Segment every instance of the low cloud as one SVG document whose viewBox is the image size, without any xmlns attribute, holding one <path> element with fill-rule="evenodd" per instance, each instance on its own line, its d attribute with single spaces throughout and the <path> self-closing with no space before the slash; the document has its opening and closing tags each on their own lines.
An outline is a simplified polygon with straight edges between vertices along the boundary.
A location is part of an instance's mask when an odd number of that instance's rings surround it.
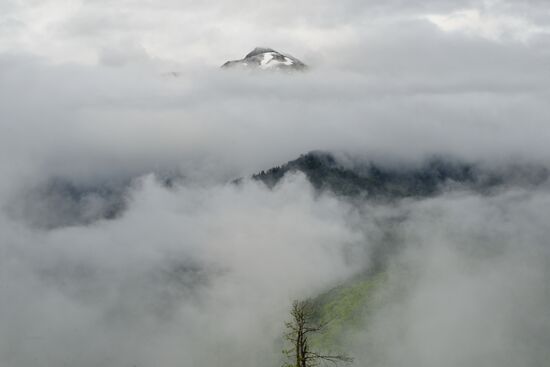
<svg viewBox="0 0 550 367">
<path fill-rule="evenodd" d="M 538 191 L 511 190 L 493 197 L 488 197 L 457 194 L 404 205 L 397 211 L 406 210 L 408 217 L 397 231 L 407 244 L 389 268 L 387 282 L 379 295 L 382 300 L 367 319 L 367 327 L 349 342 L 355 344 L 362 363 L 387 366 L 400 366 L 406 363 L 415 366 L 457 366 L 466 364 L 514 366 L 519 363 L 531 366 L 544 365 L 549 358 L 545 346 L 549 342 L 550 316 L 545 306 L 549 300 L 547 231 L 542 223 L 549 198 L 548 190 Z"/>
<path fill-rule="evenodd" d="M 128 210 L 120 219 L 48 231 L 36 231 L 2 221 L 2 311 L 0 316 L 7 331 L 0 336 L 0 347 L 3 363 L 19 366 L 38 362 L 50 366 L 68 363 L 87 367 L 99 364 L 136 365 L 161 364 L 165 366 L 190 365 L 254 365 L 279 354 L 272 343 L 280 336 L 288 304 L 294 298 L 311 295 L 344 279 L 365 265 L 367 252 L 360 233 L 346 224 L 346 218 L 352 215 L 351 209 L 333 197 L 315 199 L 312 190 L 302 176 L 291 177 L 277 190 L 271 191 L 259 183 L 247 182 L 210 189 L 166 188 L 149 176 L 140 180 L 132 192 Z M 248 346 L 254 346 L 253 351 L 245 352 Z"/>
</svg>

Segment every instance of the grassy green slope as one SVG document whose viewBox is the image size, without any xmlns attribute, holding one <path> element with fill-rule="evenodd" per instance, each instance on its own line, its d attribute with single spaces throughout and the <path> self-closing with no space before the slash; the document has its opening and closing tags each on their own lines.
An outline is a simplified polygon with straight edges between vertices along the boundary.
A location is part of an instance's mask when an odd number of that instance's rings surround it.
<svg viewBox="0 0 550 367">
<path fill-rule="evenodd" d="M 317 349 L 326 350 L 344 350 L 342 343 L 344 337 L 354 333 L 365 326 L 365 320 L 368 320 L 369 313 L 375 305 L 378 299 L 376 291 L 381 287 L 386 280 L 386 273 L 381 272 L 373 275 L 363 275 L 352 280 L 325 293 L 320 295 L 312 300 L 315 307 L 315 318 L 321 323 L 326 323 L 326 328 L 324 332 L 317 335 L 312 341 L 313 346 Z"/>
</svg>

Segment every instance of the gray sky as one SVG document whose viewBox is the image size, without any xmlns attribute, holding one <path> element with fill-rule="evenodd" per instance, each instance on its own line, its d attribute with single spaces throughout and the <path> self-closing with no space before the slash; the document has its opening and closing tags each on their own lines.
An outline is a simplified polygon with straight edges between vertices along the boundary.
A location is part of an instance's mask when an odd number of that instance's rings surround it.
<svg viewBox="0 0 550 367">
<path fill-rule="evenodd" d="M 221 60 L 242 54 L 255 45 L 266 44 L 305 56 L 321 58 L 335 49 L 354 45 L 363 49 L 370 47 L 363 39 L 389 27 L 394 33 L 409 34 L 412 27 L 417 28 L 424 26 L 434 34 L 441 32 L 467 37 L 473 42 L 477 37 L 497 42 L 518 42 L 531 45 L 544 40 L 549 30 L 549 14 L 545 1 L 488 0 L 484 1 L 422 0 L 357 1 L 346 0 L 336 3 L 328 1 L 289 1 L 267 2 L 232 0 L 222 2 L 204 1 L 150 1 L 120 0 L 114 5 L 109 1 L 83 1 L 43 0 L 23 1 L 5 0 L 2 5 L 0 49 L 10 52 L 27 52 L 44 56 L 55 62 L 71 61 L 94 64 L 102 60 L 110 52 L 118 53 L 129 61 L 147 57 L 179 63 L 218 65 Z M 386 38 L 379 35 L 381 42 Z"/>
</svg>

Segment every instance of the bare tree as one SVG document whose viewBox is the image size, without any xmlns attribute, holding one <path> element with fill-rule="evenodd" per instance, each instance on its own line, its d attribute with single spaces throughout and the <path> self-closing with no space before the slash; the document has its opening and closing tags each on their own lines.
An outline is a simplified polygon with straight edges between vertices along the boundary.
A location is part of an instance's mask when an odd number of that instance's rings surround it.
<svg viewBox="0 0 550 367">
<path fill-rule="evenodd" d="M 291 343 L 291 348 L 284 351 L 287 356 L 293 362 L 285 364 L 285 367 L 313 367 L 317 366 L 322 362 L 330 362 L 334 364 L 341 362 L 351 363 L 353 359 L 347 356 L 339 354 L 333 355 L 325 355 L 310 349 L 310 337 L 316 333 L 322 332 L 328 324 L 324 323 L 317 323 L 313 320 L 314 310 L 310 301 L 294 301 L 291 310 L 291 321 L 286 323 L 287 332 L 284 338 Z"/>
</svg>

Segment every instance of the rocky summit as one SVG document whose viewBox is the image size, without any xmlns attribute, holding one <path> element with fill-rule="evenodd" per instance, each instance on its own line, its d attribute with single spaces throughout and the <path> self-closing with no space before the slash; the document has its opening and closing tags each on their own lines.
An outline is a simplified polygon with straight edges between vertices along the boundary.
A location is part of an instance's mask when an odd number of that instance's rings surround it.
<svg viewBox="0 0 550 367">
<path fill-rule="evenodd" d="M 298 71 L 305 70 L 308 66 L 298 59 L 288 54 L 284 54 L 274 50 L 275 49 L 261 47 L 257 47 L 246 55 L 243 59 L 228 61 L 222 65 L 222 68 L 244 68 L 248 69 L 271 70 Z"/>
</svg>

